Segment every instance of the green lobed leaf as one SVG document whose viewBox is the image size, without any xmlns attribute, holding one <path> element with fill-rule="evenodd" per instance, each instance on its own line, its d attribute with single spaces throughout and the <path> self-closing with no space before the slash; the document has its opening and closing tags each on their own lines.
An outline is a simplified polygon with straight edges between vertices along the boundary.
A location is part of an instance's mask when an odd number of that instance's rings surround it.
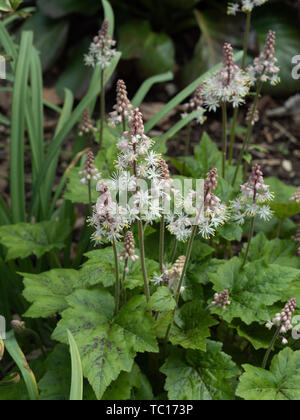
<svg viewBox="0 0 300 420">
<path fill-rule="evenodd" d="M 237 395 L 247 400 L 300 400 L 300 378 L 299 374 L 300 362 L 300 351 L 293 352 L 290 348 L 286 348 L 273 358 L 270 369 L 269 371 L 253 366 L 247 364 L 242 366 L 245 371 L 241 377 L 240 380 L 237 391 Z"/>
<path fill-rule="evenodd" d="M 80 279 L 82 286 L 86 287 L 101 284 L 106 287 L 112 286 L 115 282 L 115 268 L 113 248 L 111 246 L 106 248 L 90 251 L 84 255 L 89 259 L 82 266 L 80 270 Z M 128 289 L 133 289 L 137 287 L 142 287 L 144 283 L 139 261 L 133 263 L 130 260 L 129 265 L 129 271 L 125 278 L 124 287 Z M 152 260 L 146 259 L 146 266 L 148 275 L 151 276 L 159 267 L 158 263 Z M 119 268 L 120 272 L 123 272 L 123 263 L 119 262 Z"/>
<path fill-rule="evenodd" d="M 161 33 L 153 33 L 149 21 L 133 21 L 122 25 L 119 29 L 119 40 L 118 47 L 122 54 L 123 59 L 134 59 L 138 58 L 137 65 L 138 70 L 142 77 L 149 77 L 161 73 L 173 70 L 174 64 L 174 47 L 172 39 L 168 35 Z"/>
<path fill-rule="evenodd" d="M 176 303 L 173 295 L 169 288 L 165 286 L 160 286 L 152 295 L 149 302 L 149 306 L 152 311 L 162 312 L 167 311 L 171 311 L 176 307 Z"/>
<path fill-rule="evenodd" d="M 25 316 L 33 318 L 47 317 L 60 312 L 67 308 L 68 306 L 66 299 L 79 285 L 79 275 L 77 271 L 72 269 L 55 269 L 39 274 L 23 273 L 25 290 L 23 292 L 24 297 L 32 304 L 25 314 Z"/>
<path fill-rule="evenodd" d="M 270 206 L 273 211 L 275 215 L 278 219 L 283 219 L 300 213 L 300 204 L 295 202 L 290 200 L 297 188 L 291 185 L 287 185 L 281 181 L 277 178 L 273 177 L 268 177 L 270 178 L 266 178 L 265 183 L 270 186 L 270 191 L 274 192 L 274 199 L 271 203 Z"/>
<path fill-rule="evenodd" d="M 228 241 L 241 241 L 243 233 L 243 229 L 238 225 L 235 223 L 226 223 L 225 225 L 221 226 L 218 230 L 218 234 L 223 238 Z"/>
<path fill-rule="evenodd" d="M 248 261 L 255 261 L 263 259 L 266 263 L 273 264 L 277 264 L 283 266 L 295 267 L 300 269 L 300 262 L 299 258 L 295 256 L 297 247 L 295 242 L 291 240 L 282 240 L 278 238 L 268 240 L 264 234 L 261 232 L 253 238 L 252 243 L 248 256 Z M 244 255 L 246 247 L 245 245 L 241 255 Z"/>
<path fill-rule="evenodd" d="M 170 333 L 170 340 L 173 345 L 179 345 L 188 349 L 196 349 L 204 351 L 206 350 L 206 340 L 210 335 L 210 327 L 218 324 L 218 321 L 211 316 L 208 311 L 202 309 L 200 301 L 193 301 L 185 304 L 181 307 L 175 317 L 176 325 L 172 325 Z"/>
<path fill-rule="evenodd" d="M 235 364 L 228 355 L 221 351 L 223 344 L 209 340 L 207 344 L 207 350 L 205 353 L 200 351 L 190 350 L 186 352 L 178 349 L 173 351 L 161 369 L 166 376 L 165 390 L 166 388 L 169 400 L 234 400 L 236 380 L 240 372 Z"/>
<path fill-rule="evenodd" d="M 66 191 L 64 194 L 64 199 L 69 200 L 74 203 L 78 203 L 89 204 L 89 200 L 88 187 L 87 185 L 82 183 L 79 173 L 83 168 L 79 168 L 75 167 L 70 169 L 68 173 L 68 179 Z M 96 203 L 98 196 L 96 188 L 97 181 L 91 180 L 92 203 Z"/>
<path fill-rule="evenodd" d="M 25 258 L 33 254 L 35 254 L 37 258 L 54 249 L 62 249 L 64 246 L 64 241 L 70 233 L 70 226 L 65 220 L 60 222 L 52 221 L 47 221 L 34 224 L 26 223 L 20 223 L 12 225 L 0 226 L 0 243 L 8 249 L 6 257 L 7 260 L 19 258 Z"/>
<path fill-rule="evenodd" d="M 113 319 L 114 307 L 114 299 L 106 290 L 102 289 L 92 290 L 78 290 L 66 299 L 71 307 L 62 312 L 62 318 L 53 334 L 53 338 L 59 341 L 66 342 L 66 328 L 71 331 L 77 343 L 81 357 L 84 374 L 88 379 L 94 390 L 98 399 L 100 399 L 109 385 L 117 378 L 122 371 L 130 372 L 132 368 L 135 355 L 137 351 L 147 351 L 154 352 L 158 351 L 154 333 L 154 322 L 151 316 L 146 310 L 146 301 L 144 296 L 136 296 L 124 305 L 117 317 Z"/>
<path fill-rule="evenodd" d="M 293 201 L 289 201 L 291 202 L 283 203 L 271 203 L 270 206 L 271 209 L 274 213 L 278 219 L 285 219 L 285 218 L 294 216 L 300 213 L 300 203 Z"/>
<path fill-rule="evenodd" d="M 273 304 L 281 299 L 284 291 L 288 289 L 290 283 L 298 278 L 300 272 L 296 269 L 275 264 L 268 265 L 263 261 L 256 261 L 248 264 L 241 270 L 241 262 L 236 256 L 222 265 L 221 265 L 217 272 L 210 275 L 210 278 L 214 285 L 214 289 L 219 293 L 225 289 L 229 291 L 231 304 L 227 306 L 225 312 L 220 308 L 215 307 L 210 310 L 220 315 L 229 323 L 235 318 L 240 318 L 248 325 L 255 321 L 267 321 L 269 317 L 267 307 Z"/>
<path fill-rule="evenodd" d="M 112 383 L 107 389 L 103 397 L 103 400 L 127 400 L 131 399 L 133 389 L 136 389 L 140 387 L 140 377 L 141 373 L 138 366 L 135 362 L 130 372 L 121 372 L 117 380 Z"/>
<path fill-rule="evenodd" d="M 241 322 L 236 320 L 230 325 L 237 330 L 239 336 L 244 338 L 251 343 L 255 350 L 264 349 L 268 348 L 272 339 L 274 335 L 274 331 L 271 331 L 266 328 L 265 324 L 261 325 L 257 323 L 253 323 L 248 326 Z"/>
</svg>

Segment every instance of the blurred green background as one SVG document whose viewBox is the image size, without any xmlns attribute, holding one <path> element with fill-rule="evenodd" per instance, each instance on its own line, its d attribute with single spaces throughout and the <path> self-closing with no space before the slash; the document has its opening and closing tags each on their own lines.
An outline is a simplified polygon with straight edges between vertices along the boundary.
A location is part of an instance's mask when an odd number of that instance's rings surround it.
<svg viewBox="0 0 300 420">
<path fill-rule="evenodd" d="M 245 16 L 242 12 L 235 17 L 226 15 L 227 0 L 110 0 L 115 13 L 115 37 L 119 43 L 117 47 L 123 54 L 118 76 L 125 78 L 129 84 L 137 85 L 147 77 L 170 70 L 174 72 L 177 84 L 182 88 L 221 59 L 222 44 L 226 41 L 231 42 L 236 50 L 242 47 Z M 102 19 L 101 0 L 38 0 L 36 1 L 24 1 L 24 7 L 32 6 L 36 7 L 36 11 L 22 23 L 18 30 L 33 29 L 35 33 L 35 43 L 40 51 L 44 70 L 59 94 L 63 96 L 65 87 L 70 88 L 79 99 L 85 92 L 89 82 L 89 69 L 84 66 L 83 57 L 93 36 L 97 33 Z M 270 0 L 263 6 L 254 9 L 249 45 L 251 55 L 256 55 L 262 47 L 268 30 L 272 29 L 277 31 L 277 45 L 276 52 L 281 68 L 282 83 L 275 88 L 270 88 L 273 94 L 286 96 L 300 90 L 300 82 L 292 78 L 292 57 L 300 53 L 300 0 Z"/>
</svg>

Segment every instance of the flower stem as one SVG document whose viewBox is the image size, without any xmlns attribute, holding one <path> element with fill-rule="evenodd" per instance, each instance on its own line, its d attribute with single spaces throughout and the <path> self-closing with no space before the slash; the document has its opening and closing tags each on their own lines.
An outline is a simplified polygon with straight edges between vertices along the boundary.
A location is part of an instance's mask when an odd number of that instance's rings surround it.
<svg viewBox="0 0 300 420">
<path fill-rule="evenodd" d="M 124 115 L 122 115 L 122 124 L 123 132 L 127 131 L 126 130 L 126 120 Z"/>
<path fill-rule="evenodd" d="M 99 146 L 100 150 L 102 148 L 103 140 L 104 123 L 105 113 L 105 98 L 104 79 L 104 71 L 102 68 L 101 72 L 100 81 L 101 86 L 100 107 L 100 129 Z"/>
<path fill-rule="evenodd" d="M 244 156 L 248 151 L 249 146 L 252 133 L 253 129 L 253 127 L 252 123 L 258 103 L 258 102 L 262 87 L 262 82 L 260 82 L 257 87 L 257 89 L 251 113 L 248 124 L 247 131 L 239 157 L 237 165 L 232 183 L 232 186 L 234 186 L 236 181 L 239 170 Z"/>
<path fill-rule="evenodd" d="M 91 185 L 91 181 L 92 180 L 88 179 L 88 188 L 89 204 L 89 211 L 91 215 L 92 213 L 92 198 Z"/>
<path fill-rule="evenodd" d="M 193 227 L 192 231 L 187 247 L 185 263 L 182 271 L 181 275 L 175 295 L 176 306 L 175 307 L 172 314 L 172 320 L 167 329 L 167 330 L 165 338 L 165 344 L 167 343 L 172 325 L 174 321 L 175 314 L 178 304 L 179 300 L 180 292 L 187 270 L 188 265 L 190 260 L 193 244 L 196 234 L 198 226 L 196 223 Z"/>
<path fill-rule="evenodd" d="M 250 249 L 252 238 L 253 238 L 254 230 L 255 217 L 252 217 L 251 220 L 250 233 L 249 231 L 248 243 L 245 255 L 242 266 L 242 268 L 244 267 L 247 261 Z"/>
<path fill-rule="evenodd" d="M 124 302 L 125 304 L 127 299 L 126 294 L 126 288 L 124 286 L 125 281 L 128 267 L 128 258 L 129 257 L 125 258 L 124 269 L 123 268 L 122 285 L 122 293 L 120 294 L 123 294 L 124 298 Z"/>
<path fill-rule="evenodd" d="M 149 302 L 150 298 L 150 292 L 148 280 L 147 275 L 146 265 L 145 258 L 144 239 L 144 234 L 142 221 L 140 219 L 138 222 L 139 241 L 140 255 L 141 259 L 142 271 L 144 282 L 144 289 L 147 302 Z"/>
<path fill-rule="evenodd" d="M 226 170 L 227 147 L 227 112 L 226 103 L 223 102 L 221 106 L 222 108 L 222 177 L 225 178 Z"/>
<path fill-rule="evenodd" d="M 119 311 L 120 299 L 120 288 L 121 290 L 120 284 L 119 267 L 119 263 L 117 249 L 115 241 L 113 241 L 112 244 L 114 253 L 115 267 L 116 274 L 115 293 L 115 315 L 117 315 Z"/>
<path fill-rule="evenodd" d="M 277 329 L 273 338 L 264 357 L 262 365 L 262 368 L 265 369 L 268 361 L 269 356 L 279 336 L 281 327 L 280 325 Z"/>
<path fill-rule="evenodd" d="M 234 108 L 233 120 L 231 130 L 230 139 L 229 160 L 230 165 L 232 162 L 234 146 L 235 142 L 236 128 L 238 119 L 239 107 L 235 107 L 237 108 Z M 248 43 L 251 24 L 251 12 L 248 12 L 247 15 L 245 32 L 244 37 L 244 42 L 242 62 L 241 68 L 244 69 L 245 67 L 248 49 Z"/>
<path fill-rule="evenodd" d="M 162 215 L 160 223 L 160 241 L 159 252 L 159 256 L 160 272 L 163 273 L 164 269 L 164 250 L 165 234 L 165 230 L 164 232 L 165 226 L 165 217 L 166 216 Z"/>
<path fill-rule="evenodd" d="M 242 69 L 246 68 L 245 67 L 247 55 L 248 47 L 248 43 L 250 30 L 251 24 L 251 12 L 248 12 L 247 15 L 246 21 L 246 25 L 244 37 L 243 53 L 242 64 Z"/>
<path fill-rule="evenodd" d="M 175 260 L 176 253 L 178 244 L 178 241 L 176 237 L 175 237 L 173 246 L 171 254 L 171 263 L 173 264 Z"/>
</svg>

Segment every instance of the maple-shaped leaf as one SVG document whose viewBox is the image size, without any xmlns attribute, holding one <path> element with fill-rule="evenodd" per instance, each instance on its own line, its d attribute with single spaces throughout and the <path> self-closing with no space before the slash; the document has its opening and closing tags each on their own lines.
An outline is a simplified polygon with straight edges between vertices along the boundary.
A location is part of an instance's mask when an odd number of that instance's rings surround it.
<svg viewBox="0 0 300 420">
<path fill-rule="evenodd" d="M 219 267 L 219 269 L 215 274 L 211 274 L 210 278 L 214 285 L 214 289 L 219 293 L 225 289 L 229 290 L 230 302 L 225 311 L 217 307 L 212 308 L 211 311 L 216 313 L 229 323 L 235 318 L 240 318 L 248 325 L 256 321 L 267 321 L 269 317 L 268 307 L 281 299 L 291 282 L 299 277 L 300 271 L 294 268 L 273 264 L 268 265 L 263 261 L 256 261 L 249 263 L 242 269 L 242 264 L 239 258 L 235 257 Z"/>
<path fill-rule="evenodd" d="M 192 301 L 183 305 L 177 313 L 175 319 L 176 323 L 172 325 L 170 332 L 170 340 L 172 344 L 181 346 L 187 349 L 198 349 L 204 351 L 206 350 L 206 340 L 210 335 L 210 327 L 218 324 L 218 321 L 213 318 L 209 313 L 209 312 L 203 309 L 200 301 Z"/>
<path fill-rule="evenodd" d="M 87 253 L 85 255 L 88 259 L 82 266 L 80 270 L 80 279 L 83 287 L 95 286 L 96 285 L 101 284 L 106 287 L 112 286 L 115 282 L 115 266 L 113 249 L 111 246 L 103 249 L 94 250 Z M 123 286 L 128 289 L 133 289 L 137 287 L 143 287 L 144 285 L 143 277 L 140 264 L 140 260 L 134 262 L 130 261 L 128 267 L 129 267 L 129 271 L 126 276 Z M 146 266 L 148 275 L 151 276 L 156 271 L 158 271 L 159 265 L 158 263 L 152 260 L 146 259 Z M 124 264 L 119 260 L 119 272 L 122 273 L 124 269 Z M 118 248 L 119 254 L 121 250 L 121 244 Z"/>
<path fill-rule="evenodd" d="M 117 379 L 121 371 L 131 371 L 136 353 L 145 351 L 157 352 L 158 348 L 155 337 L 154 321 L 147 311 L 146 298 L 141 295 L 135 296 L 123 306 L 118 315 L 114 318 L 114 299 L 106 290 L 100 289 L 87 290 L 79 289 L 66 299 L 71 307 L 62 312 L 62 318 L 53 334 L 53 338 L 62 342 L 67 342 L 66 330 L 69 329 L 72 333 L 80 351 L 84 375 L 89 381 L 95 392 L 96 396 L 100 399 L 111 382 Z"/>
<path fill-rule="evenodd" d="M 7 248 L 7 252 L 6 259 L 9 260 L 19 258 L 25 258 L 33 254 L 35 254 L 37 258 L 54 249 L 60 249 L 64 247 L 64 242 L 71 232 L 71 227 L 65 220 L 60 222 L 52 221 L 47 221 L 34 224 L 26 223 L 21 223 L 10 225 L 5 225 L 0 227 L 0 243 Z"/>
<path fill-rule="evenodd" d="M 248 261 L 255 261 L 263 259 L 266 262 L 270 264 L 275 264 L 298 268 L 300 268 L 300 259 L 295 256 L 297 247 L 295 241 L 289 240 L 285 240 L 277 238 L 270 240 L 268 240 L 264 233 L 261 232 L 253 238 L 250 249 L 248 257 Z M 246 243 L 240 256 L 244 256 L 247 245 Z"/>
<path fill-rule="evenodd" d="M 270 369 L 269 371 L 258 367 L 252 366 L 247 364 L 243 366 L 245 373 L 241 376 L 239 385 L 237 389 L 237 395 L 247 400 L 300 400 L 300 377 L 299 373 L 300 365 L 300 351 L 293 351 L 289 348 L 286 348 L 273 358 Z"/>
<path fill-rule="evenodd" d="M 169 288 L 165 286 L 161 286 L 157 288 L 157 289 L 152 295 L 149 302 L 149 306 L 151 310 L 159 312 L 171 311 L 176 307 L 176 303 L 173 295 Z"/>
<path fill-rule="evenodd" d="M 238 368 L 228 355 L 223 352 L 221 343 L 208 340 L 206 352 L 195 350 L 190 350 L 186 351 L 178 349 L 174 350 L 167 359 L 160 371 L 166 375 L 165 389 L 168 393 L 169 400 L 231 400 L 235 399 L 235 390 L 237 382 L 237 378 L 240 373 Z"/>
<path fill-rule="evenodd" d="M 68 307 L 66 299 L 79 285 L 79 276 L 78 271 L 71 269 L 54 269 L 49 271 L 38 274 L 23 273 L 25 288 L 23 294 L 26 299 L 32 304 L 25 314 L 25 316 L 34 318 L 47 317 L 56 313 L 60 312 Z"/>
</svg>

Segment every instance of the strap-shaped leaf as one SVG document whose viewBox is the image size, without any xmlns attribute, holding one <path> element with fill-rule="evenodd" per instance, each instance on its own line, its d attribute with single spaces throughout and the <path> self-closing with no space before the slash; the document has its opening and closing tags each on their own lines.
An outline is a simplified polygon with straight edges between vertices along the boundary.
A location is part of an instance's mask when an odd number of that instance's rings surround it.
<svg viewBox="0 0 300 420">
<path fill-rule="evenodd" d="M 70 400 L 74 401 L 82 400 L 83 396 L 83 379 L 82 366 L 79 352 L 78 347 L 71 332 L 67 330 L 69 344 L 70 348 L 72 373 L 71 381 Z"/>
<path fill-rule="evenodd" d="M 20 370 L 22 374 L 30 399 L 34 400 L 38 399 L 39 392 L 34 374 L 31 369 L 25 357 L 15 338 L 14 331 L 12 330 L 7 333 L 5 343 L 6 349 Z"/>
</svg>

